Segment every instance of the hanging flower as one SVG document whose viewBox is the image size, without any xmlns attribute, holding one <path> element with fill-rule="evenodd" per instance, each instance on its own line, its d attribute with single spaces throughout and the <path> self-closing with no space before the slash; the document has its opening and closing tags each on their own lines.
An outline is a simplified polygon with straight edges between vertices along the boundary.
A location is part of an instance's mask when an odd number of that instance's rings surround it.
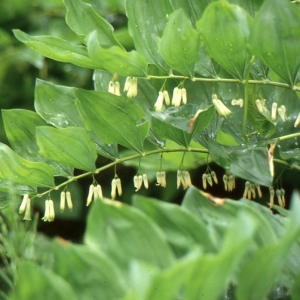
<svg viewBox="0 0 300 300">
<path fill-rule="evenodd" d="M 71 194 L 68 190 L 66 193 L 67 204 L 69 211 L 72 211 L 73 209 L 73 205 L 72 201 Z"/>
<path fill-rule="evenodd" d="M 122 95 L 120 93 L 120 83 L 117 81 L 110 81 L 109 83 L 108 92 L 118 96 Z"/>
<path fill-rule="evenodd" d="M 154 105 L 155 110 L 158 112 L 160 112 L 161 111 L 163 107 L 163 102 L 164 98 L 163 91 L 162 93 L 160 90 L 159 95 L 157 99 L 155 104 Z"/>
<path fill-rule="evenodd" d="M 122 189 L 121 182 L 120 178 L 114 178 L 112 181 L 111 195 L 112 199 L 115 199 L 116 197 L 117 192 L 120 197 L 122 194 Z"/>
<path fill-rule="evenodd" d="M 55 216 L 54 204 L 52 200 L 46 200 L 45 203 L 45 213 L 43 218 L 41 219 L 46 222 L 48 222 L 46 221 L 50 222 L 54 220 Z"/>
<path fill-rule="evenodd" d="M 165 171 L 160 171 L 162 172 L 157 172 L 156 177 L 157 181 L 156 185 L 159 186 L 166 187 L 166 175 Z"/>
<path fill-rule="evenodd" d="M 60 197 L 60 211 L 63 212 L 65 208 L 66 196 L 66 195 L 65 191 L 62 191 Z"/>
<path fill-rule="evenodd" d="M 216 94 L 213 94 L 212 97 L 213 100 L 212 101 L 218 114 L 226 118 L 228 115 L 232 113 L 224 104 L 218 97 Z"/>
<path fill-rule="evenodd" d="M 23 197 L 21 204 L 19 208 L 19 214 L 25 213 L 23 220 L 31 220 L 31 199 L 30 199 L 28 194 L 25 194 Z"/>
<path fill-rule="evenodd" d="M 277 109 L 279 115 L 283 122 L 284 120 L 285 122 L 286 116 L 286 107 L 283 105 L 281 105 L 278 109 L 278 111 Z"/>
<path fill-rule="evenodd" d="M 192 186 L 191 178 L 189 172 L 184 170 L 178 170 L 177 173 L 177 188 L 179 188 L 182 183 L 182 185 L 184 190 L 191 186 Z"/>
<path fill-rule="evenodd" d="M 125 82 L 124 91 L 125 92 L 127 92 L 127 96 L 128 98 L 132 98 L 136 96 L 138 92 L 138 85 L 137 78 L 135 77 L 127 77 Z"/>
<path fill-rule="evenodd" d="M 271 112 L 271 118 L 272 120 L 276 120 L 277 105 L 277 103 L 275 102 L 273 102 Z"/>
<path fill-rule="evenodd" d="M 300 113 L 298 113 L 298 115 L 295 121 L 294 126 L 295 128 L 299 125 L 300 121 Z"/>
</svg>

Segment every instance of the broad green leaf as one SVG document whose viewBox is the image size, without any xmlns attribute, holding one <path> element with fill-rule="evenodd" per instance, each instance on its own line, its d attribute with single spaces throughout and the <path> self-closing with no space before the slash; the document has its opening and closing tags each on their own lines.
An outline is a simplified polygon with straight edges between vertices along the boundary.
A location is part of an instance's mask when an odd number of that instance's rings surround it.
<svg viewBox="0 0 300 300">
<path fill-rule="evenodd" d="M 49 82 L 40 80 L 38 79 L 36 83 L 35 96 L 35 109 L 42 118 L 49 123 L 58 128 L 65 128 L 71 126 L 84 127 L 84 125 L 75 103 L 75 88 L 57 85 Z M 90 134 L 95 142 L 97 152 L 101 155 L 113 159 L 118 156 L 118 150 L 116 145 L 108 145 L 101 141 L 99 137 L 91 131 Z"/>
<path fill-rule="evenodd" d="M 97 36 L 101 42 L 101 46 L 104 48 L 115 46 L 121 46 L 116 40 L 113 35 L 113 27 L 103 18 L 97 14 L 91 5 L 80 0 L 63 0 L 63 1 L 67 8 L 66 21 L 69 26 L 76 34 L 85 36 L 85 38 L 93 31 L 97 30 Z"/>
<path fill-rule="evenodd" d="M 126 13 L 129 21 L 128 25 L 130 33 L 134 40 L 135 46 L 138 52 L 142 54 L 146 59 L 148 63 L 157 65 L 164 70 L 167 71 L 168 69 L 158 51 L 158 39 L 162 37 L 163 30 L 168 22 L 167 17 L 174 10 L 168 0 L 141 0 L 137 1 L 133 0 L 126 0 Z"/>
<path fill-rule="evenodd" d="M 62 62 L 72 63 L 81 67 L 93 69 L 97 67 L 95 63 L 90 59 L 86 48 L 83 46 L 73 45 L 66 41 L 59 38 L 48 36 L 38 36 L 34 37 L 27 34 L 19 30 L 13 30 L 14 34 L 16 38 L 35 51 L 41 54 L 46 57 Z"/>
<path fill-rule="evenodd" d="M 47 268 L 40 266 L 35 263 L 31 261 L 27 260 L 28 261 L 23 261 L 18 264 L 17 271 L 18 280 L 16 285 L 9 299 L 13 300 L 26 299 L 38 299 L 51 300 L 55 299 L 58 300 L 79 299 L 73 288 L 66 278 L 59 276 Z"/>
<path fill-rule="evenodd" d="M 43 80 L 37 79 L 36 83 L 35 92 L 35 108 L 38 114 L 48 123 L 58 128 L 64 128 L 70 126 L 77 126 L 82 127 L 84 126 L 80 115 L 75 104 L 75 88 L 58 85 Z"/>
<path fill-rule="evenodd" d="M 254 183 L 268 187 L 272 185 L 273 178 L 270 171 L 270 167 L 269 163 L 268 154 L 266 147 L 262 147 L 257 145 L 249 145 L 229 147 L 230 146 L 222 146 L 210 138 L 208 141 L 208 147 L 209 153 L 213 160 L 215 162 L 222 167 L 237 176 Z"/>
<path fill-rule="evenodd" d="M 299 50 L 300 46 L 300 11 L 295 5 L 286 0 L 265 0 L 254 20 L 251 38 L 251 49 L 254 55 L 267 65 L 285 81 L 292 86 L 296 85 L 296 79 L 300 64 Z M 266 28 L 268 30 L 262 30 L 262 28 Z"/>
<path fill-rule="evenodd" d="M 55 168 L 57 176 L 68 176 L 73 175 L 73 169 L 65 165 L 57 163 L 53 161 L 49 161 L 43 156 L 38 152 L 39 150 L 36 139 L 35 130 L 37 126 L 45 126 L 46 124 L 37 114 L 31 111 L 15 109 L 15 110 L 2 110 L 4 124 L 7 137 L 14 151 L 18 154 L 24 158 L 28 160 L 33 161 L 45 162 Z"/>
<path fill-rule="evenodd" d="M 57 161 L 81 170 L 95 171 L 95 161 L 97 157 L 97 153 L 92 139 L 84 128 L 76 127 L 70 127 L 62 129 L 56 129 L 56 128 L 41 126 L 43 127 L 37 127 L 36 132 L 37 142 L 40 149 L 40 153 L 47 158 L 51 160 Z"/>
<path fill-rule="evenodd" d="M 199 31 L 209 55 L 228 72 L 239 79 L 245 79 L 245 72 L 251 58 L 247 49 L 247 45 L 250 33 L 250 27 L 252 23 L 252 20 L 249 14 L 240 7 L 224 1 L 218 1 L 212 3 L 208 6 L 199 22 L 197 22 L 197 28 Z"/>
<path fill-rule="evenodd" d="M 149 218 L 143 213 L 135 208 L 117 201 L 109 200 L 103 200 L 94 203 L 88 217 L 86 233 L 84 239 L 86 244 L 97 251 L 102 250 L 121 267 L 127 269 L 128 263 L 132 260 L 138 260 L 143 261 L 160 268 L 165 268 L 171 265 L 174 260 L 174 256 L 168 244 L 164 235 L 158 226 Z"/>
<path fill-rule="evenodd" d="M 207 252 L 215 252 L 215 246 L 212 241 L 207 230 L 205 223 L 200 220 L 197 220 L 192 214 L 187 211 L 182 209 L 180 206 L 159 201 L 155 199 L 143 197 L 144 196 L 135 195 L 133 199 L 133 205 L 141 210 L 149 216 L 160 227 L 177 255 L 181 256 L 187 253 L 194 245 L 202 245 L 204 250 Z"/>
<path fill-rule="evenodd" d="M 64 278 L 67 278 L 68 282 L 72 285 L 74 291 L 79 299 L 116 299 L 121 298 L 124 294 L 126 289 L 125 285 L 125 281 L 122 274 L 114 263 L 108 257 L 98 250 L 97 252 L 94 251 L 82 245 L 81 246 L 70 244 L 62 247 L 54 243 L 52 252 L 54 257 L 54 262 L 52 268 L 53 271 Z"/>
<path fill-rule="evenodd" d="M 169 68 L 178 71 L 182 74 L 193 78 L 195 64 L 198 58 L 198 52 L 200 44 L 197 31 L 192 27 L 189 20 L 182 9 L 180 9 L 170 15 L 168 22 L 163 32 L 163 35 L 160 44 L 159 51 Z"/>
<path fill-rule="evenodd" d="M 23 195 L 27 193 L 34 193 L 36 192 L 36 188 L 25 185 L 18 184 L 14 183 L 11 182 L 11 180 L 7 180 L 1 179 L 0 182 L 0 191 L 3 192 L 7 193 L 9 194 L 12 190 L 13 189 L 15 193 L 19 195 Z M 8 196 L 10 198 L 7 200 L 11 201 L 10 196 Z"/>
<path fill-rule="evenodd" d="M 87 45 L 89 56 L 93 60 L 95 68 L 107 70 L 108 71 L 126 76 L 130 76 L 143 77 L 147 76 L 147 72 L 148 66 L 147 62 L 143 56 L 138 52 L 134 50 L 127 52 L 123 49 L 117 46 L 113 46 L 109 48 L 104 48 L 101 44 L 101 38 L 97 35 L 97 31 L 93 31 L 88 38 Z"/>
<path fill-rule="evenodd" d="M 120 144 L 128 148 L 141 152 L 143 151 L 143 142 L 147 135 L 149 128 L 148 122 L 143 121 L 145 115 L 142 109 L 136 104 L 129 99 L 118 96 L 105 92 L 87 91 L 78 89 L 75 94 L 79 98 L 76 102 L 86 128 L 95 132 L 104 142 L 109 144 L 116 143 Z"/>
<path fill-rule="evenodd" d="M 2 162 L 0 170 L 0 178 L 9 180 L 13 182 L 25 185 L 41 187 L 55 187 L 53 177 L 55 173 L 55 169 L 51 166 L 45 163 L 39 162 L 32 162 L 24 159 L 17 154 L 7 146 L 4 144 L 0 143 L 0 161 Z"/>
</svg>

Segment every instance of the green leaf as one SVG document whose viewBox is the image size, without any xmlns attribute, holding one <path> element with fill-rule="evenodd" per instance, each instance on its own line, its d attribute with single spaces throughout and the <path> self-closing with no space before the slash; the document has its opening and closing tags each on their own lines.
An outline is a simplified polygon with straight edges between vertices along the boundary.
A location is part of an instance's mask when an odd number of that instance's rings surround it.
<svg viewBox="0 0 300 300">
<path fill-rule="evenodd" d="M 71 285 L 68 281 L 57 275 L 49 269 L 40 266 L 28 260 L 22 262 L 18 264 L 17 270 L 18 280 L 15 288 L 9 298 L 12 300 L 27 299 L 62 300 L 75 299 L 73 300 L 79 299 L 76 294 Z"/>
<path fill-rule="evenodd" d="M 135 208 L 117 201 L 109 200 L 102 200 L 94 203 L 88 217 L 86 233 L 84 239 L 86 244 L 97 251 L 101 249 L 122 268 L 127 269 L 128 263 L 132 260 L 139 260 L 161 268 L 165 268 L 171 265 L 174 260 L 174 256 L 168 244 L 164 235 L 158 226 L 149 218 L 143 213 Z"/>
<path fill-rule="evenodd" d="M 52 251 L 54 258 L 54 262 L 52 268 L 53 271 L 64 278 L 68 278 L 68 283 L 70 283 L 79 299 L 119 299 L 124 295 L 126 288 L 122 274 L 115 264 L 105 255 L 99 251 L 96 252 L 82 245 L 69 244 L 63 247 L 54 242 Z M 85 277 L 81 275 L 85 273 Z"/>
<path fill-rule="evenodd" d="M 293 87 L 296 83 L 296 79 L 300 64 L 299 50 L 300 46 L 300 11 L 295 5 L 286 0 L 265 0 L 255 18 L 251 36 L 251 49 L 256 57 L 260 59 L 285 81 Z M 262 30 L 263 27 L 267 30 Z"/>
<path fill-rule="evenodd" d="M 95 68 L 103 69 L 108 71 L 126 76 L 130 76 L 143 77 L 147 76 L 147 72 L 148 66 L 147 62 L 143 56 L 138 52 L 134 50 L 127 52 L 123 49 L 117 46 L 113 46 L 109 48 L 104 48 L 101 43 L 101 40 L 98 35 L 97 31 L 93 31 L 88 37 L 87 46 L 89 55 L 93 61 Z"/>
<path fill-rule="evenodd" d="M 55 169 L 51 166 L 45 163 L 39 162 L 32 162 L 24 159 L 18 155 L 12 150 L 4 144 L 0 143 L 0 161 L 2 162 L 0 170 L 0 178 L 7 179 L 14 183 L 17 183 L 25 185 L 41 187 L 55 187 L 53 177 L 55 173 Z"/>
<path fill-rule="evenodd" d="M 92 171 L 96 171 L 95 162 L 97 157 L 97 153 L 92 139 L 84 128 L 76 127 L 70 127 L 62 129 L 58 129 L 50 127 L 37 127 L 36 132 L 37 142 L 40 149 L 40 153 L 48 159 L 64 163 L 78 169 Z"/>
<path fill-rule="evenodd" d="M 265 147 L 261 147 L 257 145 L 238 146 L 230 147 L 221 145 L 209 138 L 208 143 L 208 147 L 209 153 L 213 160 L 215 162 L 222 167 L 235 175 L 244 179 L 260 185 L 263 185 L 268 187 L 272 185 L 273 178 L 270 171 L 270 167 L 268 159 L 268 153 Z"/>
<path fill-rule="evenodd" d="M 35 130 L 37 126 L 43 126 L 47 124 L 34 112 L 25 110 L 16 109 L 14 110 L 2 110 L 4 124 L 7 137 L 14 151 L 21 156 L 26 159 L 32 161 L 36 161 L 45 162 L 55 168 L 57 176 L 69 176 L 73 174 L 73 169 L 62 164 L 59 164 L 53 161 L 49 161 L 43 156 L 38 152 L 39 150 L 37 143 L 35 134 Z"/>
<path fill-rule="evenodd" d="M 19 30 L 13 30 L 14 34 L 16 38 L 35 51 L 41 54 L 46 57 L 62 62 L 72 63 L 81 67 L 94 69 L 96 66 L 94 62 L 90 59 L 86 48 L 83 46 L 73 45 L 66 41 L 59 38 L 48 36 L 38 36 L 34 37 L 27 34 Z"/>
<path fill-rule="evenodd" d="M 141 152 L 143 151 L 143 141 L 146 137 L 149 129 L 149 124 L 142 119 L 145 117 L 143 110 L 129 99 L 118 96 L 105 92 L 87 91 L 78 89 L 75 94 L 79 98 L 76 102 L 85 125 L 88 130 L 93 130 L 104 142 L 109 144 L 116 143 L 120 144 L 128 148 Z"/>
<path fill-rule="evenodd" d="M 135 46 L 138 52 L 142 54 L 146 59 L 148 63 L 157 65 L 164 70 L 167 71 L 168 69 L 158 51 L 158 39 L 162 37 L 163 30 L 168 22 L 167 15 L 174 11 L 168 0 L 141 0 L 137 1 L 133 0 L 126 0 L 126 13 L 129 21 L 128 25 L 130 33 L 134 40 Z"/>
<path fill-rule="evenodd" d="M 80 115 L 75 104 L 75 88 L 58 85 L 43 80 L 37 79 L 36 83 L 35 92 L 35 108 L 38 114 L 48 123 L 58 128 L 64 128 L 70 126 L 75 126 L 82 127 L 84 126 Z"/>
<path fill-rule="evenodd" d="M 163 32 L 162 38 L 160 42 L 160 46 L 159 50 L 162 56 L 169 68 L 178 71 L 182 74 L 188 76 L 193 77 L 194 70 L 195 64 L 198 58 L 198 52 L 200 43 L 197 32 L 191 25 L 189 20 L 182 9 L 180 9 L 170 15 L 168 22 Z"/>
<path fill-rule="evenodd" d="M 206 227 L 206 224 L 200 220 L 195 218 L 192 214 L 184 210 L 178 205 L 161 202 L 156 199 L 144 197 L 145 196 L 135 195 L 133 199 L 133 205 L 141 210 L 149 216 L 161 229 L 177 255 L 177 256 L 181 256 L 187 253 L 196 245 L 202 245 L 204 250 L 208 252 L 214 252 L 216 249 L 210 237 Z"/>
<path fill-rule="evenodd" d="M 122 47 L 116 40 L 113 35 L 113 27 L 103 18 L 97 14 L 90 4 L 83 2 L 79 0 L 62 0 L 67 8 L 66 21 L 69 26 L 76 34 L 85 36 L 86 37 L 93 31 L 97 30 L 97 35 L 101 43 L 101 47 L 106 48 L 116 46 Z"/>
<path fill-rule="evenodd" d="M 250 27 L 252 23 L 252 20 L 249 14 L 240 7 L 224 1 L 212 2 L 209 6 L 208 6 L 199 22 L 197 22 L 197 27 L 203 40 L 209 55 L 228 72 L 239 79 L 245 78 L 245 72 L 251 58 L 247 49 L 247 45 L 250 33 Z"/>
</svg>

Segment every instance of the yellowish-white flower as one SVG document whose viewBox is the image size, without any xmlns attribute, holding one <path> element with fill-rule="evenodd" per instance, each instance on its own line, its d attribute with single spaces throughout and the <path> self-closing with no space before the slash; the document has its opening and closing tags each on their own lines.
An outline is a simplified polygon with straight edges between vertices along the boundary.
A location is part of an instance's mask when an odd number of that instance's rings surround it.
<svg viewBox="0 0 300 300">
<path fill-rule="evenodd" d="M 256 186 L 259 198 L 262 198 L 262 194 L 261 189 L 259 184 L 255 184 L 255 186 Z"/>
<path fill-rule="evenodd" d="M 73 205 L 71 196 L 71 192 L 69 190 L 68 192 L 67 190 L 66 195 L 67 204 L 69 211 L 72 211 L 73 209 Z"/>
<path fill-rule="evenodd" d="M 25 210 L 28 202 L 29 196 L 28 194 L 25 194 L 23 197 L 21 204 L 19 208 L 19 214 L 25 213 L 24 212 Z"/>
<path fill-rule="evenodd" d="M 144 174 L 142 175 L 143 179 L 144 186 L 147 190 L 149 187 L 148 180 L 147 175 L 148 174 Z"/>
<path fill-rule="evenodd" d="M 109 83 L 108 92 L 114 94 L 114 87 L 115 85 L 113 81 L 110 81 Z"/>
<path fill-rule="evenodd" d="M 210 171 L 212 172 L 210 173 L 213 180 L 216 184 L 218 184 L 218 180 L 215 172 L 214 171 Z"/>
<path fill-rule="evenodd" d="M 206 189 L 207 187 L 207 175 L 205 172 L 202 176 L 202 180 L 203 188 Z"/>
<path fill-rule="evenodd" d="M 54 220 L 55 216 L 54 204 L 52 200 L 46 200 L 45 203 L 45 213 L 43 218 L 41 219 L 46 222 L 48 222 L 46 221 L 50 222 Z"/>
<path fill-rule="evenodd" d="M 279 115 L 283 122 L 284 120 L 285 122 L 286 116 L 286 107 L 283 105 L 281 105 L 278 109 L 278 111 L 277 109 Z"/>
<path fill-rule="evenodd" d="M 212 97 L 212 101 L 218 114 L 226 118 L 228 115 L 232 113 L 224 104 L 220 99 L 218 99 L 216 94 L 213 94 Z"/>
<path fill-rule="evenodd" d="M 181 91 L 182 102 L 183 104 L 187 104 L 187 92 L 185 88 L 182 88 Z"/>
<path fill-rule="evenodd" d="M 87 199 L 86 206 L 89 206 L 92 201 L 94 193 L 94 186 L 92 183 L 89 187 L 89 191 Z"/>
<path fill-rule="evenodd" d="M 65 191 L 62 191 L 60 197 L 60 211 L 63 212 L 65 208 L 66 196 L 66 195 Z"/>
<path fill-rule="evenodd" d="M 109 83 L 108 92 L 118 96 L 120 96 L 120 83 L 117 81 L 110 81 Z"/>
<path fill-rule="evenodd" d="M 295 128 L 299 125 L 300 121 L 300 113 L 298 113 L 298 115 L 295 121 L 294 126 Z"/>
<path fill-rule="evenodd" d="M 250 184 L 250 189 L 252 196 L 253 199 L 257 198 L 256 197 L 255 184 L 253 183 Z"/>
<path fill-rule="evenodd" d="M 228 178 L 227 174 L 224 174 L 223 177 L 224 187 L 225 191 L 228 191 Z"/>
<path fill-rule="evenodd" d="M 162 172 L 157 172 L 156 175 L 157 182 L 156 185 L 159 186 L 166 187 L 166 175 L 165 171 L 160 171 Z"/>
<path fill-rule="evenodd" d="M 143 181 L 143 176 L 141 175 L 135 175 L 133 179 L 134 182 L 134 186 L 136 190 L 135 191 L 141 190 L 139 189 L 141 188 Z"/>
<path fill-rule="evenodd" d="M 158 112 L 160 112 L 161 111 L 163 107 L 163 103 L 164 97 L 163 92 L 160 91 L 157 99 L 155 104 L 154 105 L 155 110 Z"/>
<path fill-rule="evenodd" d="M 164 90 L 163 93 L 163 95 L 166 105 L 170 105 L 171 101 L 170 103 L 170 99 L 169 94 L 167 90 Z"/>
<path fill-rule="evenodd" d="M 250 188 L 251 184 L 249 181 L 246 181 L 245 186 L 244 195 L 243 193 L 243 198 L 251 200 L 251 192 Z"/>
<path fill-rule="evenodd" d="M 275 102 L 273 102 L 271 112 L 271 116 L 272 120 L 276 120 L 277 105 L 277 103 Z"/>
<path fill-rule="evenodd" d="M 176 106 L 176 107 L 180 106 L 181 100 L 181 89 L 180 89 L 177 87 L 175 87 L 173 91 L 172 101 L 172 105 Z"/>
<path fill-rule="evenodd" d="M 260 113 L 263 113 L 264 111 L 264 109 L 260 99 L 256 99 L 255 102 L 257 108 Z"/>
<path fill-rule="evenodd" d="M 94 199 L 95 201 L 99 199 L 103 199 L 102 187 L 98 184 L 95 186 L 94 187 Z"/>
<path fill-rule="evenodd" d="M 125 82 L 124 91 L 125 92 L 127 92 L 127 97 L 130 98 L 135 97 L 137 95 L 138 91 L 138 82 L 136 77 L 127 77 Z"/>
<path fill-rule="evenodd" d="M 29 194 L 25 194 L 23 197 L 21 204 L 19 208 L 19 214 L 25 213 L 23 220 L 31 220 L 31 199 L 29 198 Z"/>
<path fill-rule="evenodd" d="M 122 189 L 121 182 L 120 178 L 114 178 L 112 181 L 111 195 L 112 199 L 115 199 L 117 194 L 117 192 L 120 197 L 122 194 Z"/>
<path fill-rule="evenodd" d="M 177 188 L 179 188 L 182 183 L 183 189 L 187 189 L 188 187 L 192 186 L 191 178 L 189 172 L 185 170 L 178 170 L 177 173 Z"/>
<path fill-rule="evenodd" d="M 285 191 L 282 187 L 280 191 L 281 193 L 282 205 L 283 203 L 282 207 L 285 207 L 286 202 L 285 199 Z"/>
</svg>

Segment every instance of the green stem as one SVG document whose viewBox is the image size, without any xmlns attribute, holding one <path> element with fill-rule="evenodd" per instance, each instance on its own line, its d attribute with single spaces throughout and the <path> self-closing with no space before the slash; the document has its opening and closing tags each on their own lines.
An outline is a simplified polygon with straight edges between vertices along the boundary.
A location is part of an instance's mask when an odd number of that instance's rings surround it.
<svg viewBox="0 0 300 300">
<path fill-rule="evenodd" d="M 38 194 L 31 199 L 33 199 L 37 197 L 41 197 L 45 195 L 54 190 L 58 190 L 63 187 L 72 182 L 90 175 L 97 174 L 102 171 L 121 163 L 135 159 L 140 158 L 151 155 L 157 154 L 178 152 L 182 152 L 186 153 L 187 152 L 204 153 L 208 153 L 208 149 L 186 148 L 175 148 L 173 149 L 161 149 L 149 151 L 141 154 L 137 154 L 116 160 L 102 167 L 98 168 L 93 172 L 91 171 L 75 176 L 64 182 L 42 193 Z"/>
<path fill-rule="evenodd" d="M 245 93 L 244 100 L 244 110 L 243 121 L 242 130 L 245 142 L 248 142 L 247 127 L 246 129 L 247 123 L 248 110 L 249 100 L 249 80 L 252 63 L 254 60 L 254 56 L 253 56 L 249 63 L 248 67 L 246 71 L 245 82 L 244 80 L 245 86 L 245 90 L 244 95 Z"/>
</svg>

